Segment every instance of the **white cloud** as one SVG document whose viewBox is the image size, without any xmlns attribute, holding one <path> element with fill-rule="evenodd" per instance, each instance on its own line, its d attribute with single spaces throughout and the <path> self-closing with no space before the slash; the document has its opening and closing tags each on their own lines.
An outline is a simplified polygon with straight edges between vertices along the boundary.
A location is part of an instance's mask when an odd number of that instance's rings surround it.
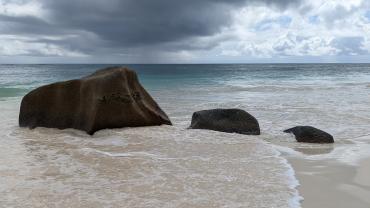
<svg viewBox="0 0 370 208">
<path fill-rule="evenodd" d="M 0 54 L 3 56 L 20 56 L 18 55 L 25 56 L 56 56 L 79 57 L 85 57 L 86 55 L 80 52 L 67 50 L 59 46 L 54 44 L 46 43 L 35 42 L 31 39 L 26 37 L 22 37 L 9 35 L 0 35 Z"/>
<path fill-rule="evenodd" d="M 340 55 L 349 56 L 363 55 L 370 52 L 370 22 L 363 16 L 370 8 L 368 0 L 307 0 L 298 8 L 292 8 L 282 11 L 274 8 L 264 7 L 247 7 L 242 9 L 234 14 L 234 23 L 225 34 L 232 34 L 236 39 L 225 41 L 218 49 L 221 56 L 225 56 L 225 61 L 228 55 L 232 57 L 238 56 L 241 58 L 251 56 L 258 58 L 264 57 L 267 58 L 290 57 L 303 57 L 336 56 Z M 281 24 L 285 20 L 289 20 L 287 24 Z M 306 11 L 302 12 L 303 7 Z"/>
<path fill-rule="evenodd" d="M 42 4 L 39 1 L 35 0 L 25 0 L 27 1 L 21 0 L 0 0 L 0 14 L 2 15 L 15 16 L 29 16 L 40 17 L 40 18 L 44 17 L 46 13 L 45 12 L 42 8 Z"/>
</svg>

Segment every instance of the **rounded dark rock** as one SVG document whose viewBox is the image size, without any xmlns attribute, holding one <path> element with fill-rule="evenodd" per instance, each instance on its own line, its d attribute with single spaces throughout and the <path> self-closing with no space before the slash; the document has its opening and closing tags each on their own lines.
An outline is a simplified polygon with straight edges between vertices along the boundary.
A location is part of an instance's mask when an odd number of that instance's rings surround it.
<svg viewBox="0 0 370 208">
<path fill-rule="evenodd" d="M 285 130 L 283 131 L 286 133 L 292 133 L 296 136 L 295 137 L 298 142 L 313 143 L 334 143 L 334 139 L 332 135 L 319 129 L 315 128 L 311 126 L 296 126 L 296 127 Z"/>
<path fill-rule="evenodd" d="M 191 124 L 189 128 L 192 129 L 206 129 L 223 132 L 232 133 L 236 133 L 250 135 L 259 135 L 260 133 L 259 123 L 258 123 L 257 119 L 245 111 L 240 109 L 212 109 L 210 110 L 206 110 L 200 111 L 193 113 Z"/>
</svg>

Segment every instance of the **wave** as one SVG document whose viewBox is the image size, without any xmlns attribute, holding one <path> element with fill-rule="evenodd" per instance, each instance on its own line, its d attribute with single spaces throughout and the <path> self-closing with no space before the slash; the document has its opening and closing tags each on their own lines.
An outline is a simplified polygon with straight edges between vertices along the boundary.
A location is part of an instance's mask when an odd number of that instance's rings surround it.
<svg viewBox="0 0 370 208">
<path fill-rule="evenodd" d="M 301 91 L 307 91 L 328 90 L 336 90 L 343 89 L 355 86 L 364 87 L 370 87 L 367 83 L 342 83 L 344 84 L 326 85 L 309 85 L 301 84 L 303 85 L 298 84 L 280 85 L 243 85 L 245 86 L 237 85 L 227 85 L 224 87 L 220 87 L 217 91 L 228 92 L 267 92 L 288 91 L 298 92 Z"/>
</svg>

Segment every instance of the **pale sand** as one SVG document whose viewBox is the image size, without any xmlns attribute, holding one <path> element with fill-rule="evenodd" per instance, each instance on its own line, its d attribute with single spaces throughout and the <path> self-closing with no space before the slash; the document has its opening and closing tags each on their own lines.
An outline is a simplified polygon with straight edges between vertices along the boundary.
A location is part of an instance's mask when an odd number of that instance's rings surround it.
<svg viewBox="0 0 370 208">
<path fill-rule="evenodd" d="M 317 161 L 300 158 L 289 157 L 288 159 L 296 172 L 296 176 L 300 183 L 298 189 L 300 194 L 304 199 L 302 202 L 302 208 L 317 208 L 321 207 L 330 208 L 346 208 L 350 207 L 357 208 L 370 208 L 370 158 L 361 160 L 356 166 L 352 166 L 330 160 L 324 160 Z"/>
</svg>

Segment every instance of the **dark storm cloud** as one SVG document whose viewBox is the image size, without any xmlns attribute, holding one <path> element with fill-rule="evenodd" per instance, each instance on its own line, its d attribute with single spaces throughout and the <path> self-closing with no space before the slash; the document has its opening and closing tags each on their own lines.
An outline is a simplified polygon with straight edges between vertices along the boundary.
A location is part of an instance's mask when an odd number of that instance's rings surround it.
<svg viewBox="0 0 370 208">
<path fill-rule="evenodd" d="M 107 1 L 95 0 L 69 0 L 57 1 L 43 0 L 43 6 L 50 13 L 49 21 L 61 28 L 68 30 L 80 30 L 92 32 L 112 47 L 137 47 L 160 44 L 180 40 L 188 39 L 194 37 L 210 36 L 218 32 L 223 28 L 229 26 L 231 23 L 230 15 L 233 10 L 245 6 L 247 3 L 256 4 L 263 2 L 281 8 L 283 8 L 292 3 L 299 2 L 296 0 L 282 0 L 278 1 L 274 0 L 210 0 L 114 0 Z"/>
<path fill-rule="evenodd" d="M 0 15 L 0 33 L 4 35 L 19 35 L 27 38 L 21 41 L 28 43 L 40 43 L 58 46 L 69 51 L 79 52 L 89 55 L 109 54 L 113 55 L 137 53 L 141 55 L 145 54 L 146 58 L 154 53 L 199 50 L 206 50 L 211 49 L 228 37 L 211 37 L 232 25 L 232 16 L 235 11 L 248 5 L 263 5 L 283 10 L 291 5 L 297 5 L 302 0 L 39 0 L 45 13 L 39 17 L 27 15 Z M 8 2 L 24 3 L 28 0 L 13 0 Z M 37 56 L 37 53 L 30 50 L 28 54 Z M 206 36 L 208 39 L 198 39 Z"/>
<path fill-rule="evenodd" d="M 1 24 L 0 30 L 1 34 L 28 35 L 56 35 L 60 34 L 69 33 L 65 29 L 57 27 L 48 23 L 44 20 L 36 17 L 30 16 L 14 16 L 0 15 L 0 26 Z"/>
</svg>

